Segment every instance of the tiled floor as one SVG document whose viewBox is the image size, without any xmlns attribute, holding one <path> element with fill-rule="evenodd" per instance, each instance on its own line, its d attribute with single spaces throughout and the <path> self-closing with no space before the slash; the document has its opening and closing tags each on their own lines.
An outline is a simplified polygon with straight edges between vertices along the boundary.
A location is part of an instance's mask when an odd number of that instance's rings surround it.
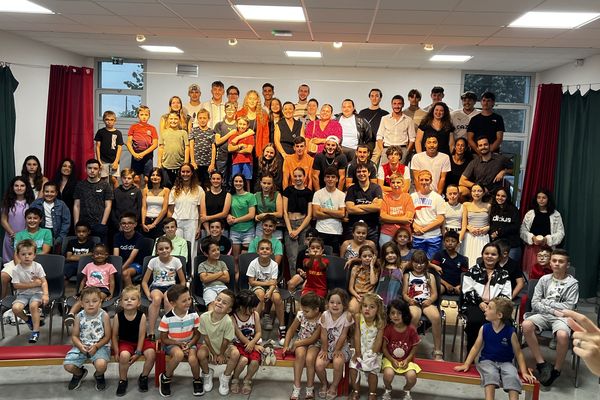
<svg viewBox="0 0 600 400">
<path fill-rule="evenodd" d="M 111 364 L 107 373 L 108 386 L 106 392 L 101 393 L 96 391 L 90 374 L 79 390 L 70 393 L 66 388 L 70 377 L 60 366 L 42 367 L 0 368 L 0 398 L 25 399 L 85 398 L 89 400 L 113 398 L 117 383 L 117 364 Z M 583 400 L 600 399 L 600 387 L 597 376 L 595 378 L 582 363 L 579 370 L 580 376 L 580 387 L 574 388 L 574 371 L 566 366 L 563 373 L 550 390 L 541 394 L 542 400 Z M 291 390 L 292 370 L 287 368 L 261 367 L 255 378 L 253 393 L 249 396 L 229 395 L 233 398 L 264 399 L 288 399 Z M 484 397 L 481 387 L 449 383 L 420 380 L 412 392 L 414 400 L 429 399 L 480 399 Z M 192 391 L 191 372 L 182 365 L 176 371 L 172 391 L 172 398 L 190 398 Z M 136 363 L 130 370 L 130 388 L 125 398 L 161 399 L 157 390 L 152 388 L 147 394 L 137 393 L 136 378 L 141 368 L 141 363 Z M 17 337 L 14 326 L 7 326 L 5 339 L 0 341 L 0 346 L 13 345 L 27 345 L 28 328 L 22 324 L 21 335 Z M 425 357 L 432 352 L 431 334 L 427 333 L 417 356 Z M 595 299 L 591 302 L 580 301 L 579 311 L 590 315 L 594 313 Z M 55 316 L 53 344 L 60 343 L 60 320 Z M 207 399 L 222 399 L 217 390 L 218 380 L 215 378 L 215 389 L 203 397 Z M 394 382 L 394 389 L 398 391 L 403 385 L 403 378 L 398 377 Z M 42 328 L 42 336 L 40 344 L 46 344 L 47 336 L 47 328 Z M 529 365 L 534 365 L 529 352 L 524 350 Z M 457 361 L 457 355 L 448 354 L 445 359 Z M 363 387 L 361 398 L 366 398 L 367 389 Z M 217 367 L 215 377 L 221 372 L 223 367 Z M 506 398 L 505 394 L 498 392 L 497 398 Z M 447 349 L 448 353 L 451 340 L 448 340 Z M 383 386 L 380 379 L 380 395 Z M 61 342 L 70 343 L 67 338 Z"/>
</svg>

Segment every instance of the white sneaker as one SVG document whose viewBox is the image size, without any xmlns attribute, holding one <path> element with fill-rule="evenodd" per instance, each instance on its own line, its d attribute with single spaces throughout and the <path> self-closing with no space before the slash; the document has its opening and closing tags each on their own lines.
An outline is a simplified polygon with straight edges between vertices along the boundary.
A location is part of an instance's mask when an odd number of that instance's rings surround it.
<svg viewBox="0 0 600 400">
<path fill-rule="evenodd" d="M 264 329 L 267 330 L 273 330 L 273 322 L 271 317 L 269 314 L 265 314 L 267 315 L 264 315 L 263 320 Z"/>
<path fill-rule="evenodd" d="M 412 400 L 412 398 L 410 392 L 411 391 L 404 391 L 404 396 L 400 399 L 405 400 Z"/>
<path fill-rule="evenodd" d="M 219 376 L 219 393 L 224 396 L 228 395 L 229 393 L 229 386 L 231 378 L 231 376 L 227 376 L 223 373 L 222 372 Z"/>
<path fill-rule="evenodd" d="M 382 400 L 392 400 L 391 393 L 393 392 L 389 389 L 385 389 L 385 391 L 383 395 L 382 396 Z"/>
<path fill-rule="evenodd" d="M 213 388 L 213 382 L 214 370 L 210 368 L 209 367 L 209 372 L 206 374 L 202 373 L 203 383 L 203 388 L 205 393 L 210 392 Z"/>
</svg>

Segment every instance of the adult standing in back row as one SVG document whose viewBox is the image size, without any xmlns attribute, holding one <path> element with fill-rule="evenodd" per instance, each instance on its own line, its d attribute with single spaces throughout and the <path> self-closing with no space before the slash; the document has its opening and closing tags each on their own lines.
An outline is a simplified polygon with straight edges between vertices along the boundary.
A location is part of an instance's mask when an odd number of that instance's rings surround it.
<svg viewBox="0 0 600 400">
<path fill-rule="evenodd" d="M 482 108 L 480 113 L 472 117 L 467 128 L 467 132 L 469 145 L 474 152 L 480 154 L 477 144 L 478 139 L 485 136 L 489 142 L 490 151 L 494 153 L 499 152 L 503 140 L 503 136 L 505 128 L 502 116 L 492 111 L 495 104 L 496 96 L 491 92 L 484 92 L 481 97 L 481 104 Z"/>
<path fill-rule="evenodd" d="M 383 117 L 389 114 L 389 112 L 380 108 L 380 103 L 382 99 L 383 95 L 381 90 L 377 88 L 373 88 L 369 93 L 370 106 L 360 111 L 358 115 L 365 119 L 368 122 L 372 129 L 373 133 L 377 133 L 379 128 L 382 117 Z"/>
<path fill-rule="evenodd" d="M 400 95 L 395 95 L 391 100 L 392 113 L 381 118 L 381 123 L 377 131 L 376 140 L 376 149 L 373 155 L 372 160 L 377 164 L 381 154 L 381 164 L 387 163 L 387 158 L 385 148 L 392 146 L 399 146 L 402 151 L 402 157 L 400 161 L 402 164 L 406 164 L 409 155 L 412 151 L 414 147 L 416 135 L 415 130 L 414 121 L 402 112 L 404 104 L 404 98 Z"/>
<path fill-rule="evenodd" d="M 338 115 L 337 119 L 342 128 L 342 149 L 349 162 L 354 159 L 356 147 L 360 144 L 367 145 L 371 154 L 373 152 L 375 143 L 375 138 L 370 125 L 365 119 L 356 114 L 355 106 L 353 100 L 349 99 L 345 99 L 342 103 L 342 114 Z"/>
</svg>

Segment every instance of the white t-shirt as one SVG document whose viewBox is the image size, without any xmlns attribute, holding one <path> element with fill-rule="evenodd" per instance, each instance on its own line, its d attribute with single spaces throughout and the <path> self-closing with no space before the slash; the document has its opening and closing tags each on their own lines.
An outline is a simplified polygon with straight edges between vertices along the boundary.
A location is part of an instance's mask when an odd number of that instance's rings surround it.
<svg viewBox="0 0 600 400">
<path fill-rule="evenodd" d="M 265 267 L 261 266 L 259 262 L 259 257 L 250 262 L 246 276 L 255 278 L 258 281 L 267 281 L 275 279 L 275 281 L 278 277 L 278 265 L 275 261 L 271 259 L 269 265 Z"/>
<path fill-rule="evenodd" d="M 467 131 L 468 125 L 472 117 L 480 113 L 480 110 L 474 109 L 470 114 L 466 114 L 462 109 L 451 112 L 451 121 L 455 128 L 454 135 L 455 140 L 461 137 L 467 138 Z"/>
<path fill-rule="evenodd" d="M 44 227 L 48 229 L 52 229 L 53 227 L 52 211 L 54 207 L 55 203 L 49 203 L 45 201 L 43 203 L 44 213 L 45 223 Z"/>
<path fill-rule="evenodd" d="M 172 257 L 172 259 L 166 264 L 161 261 L 159 257 L 151 258 L 147 268 L 152 271 L 153 277 L 152 286 L 169 287 L 176 284 L 176 279 L 177 271 L 182 268 L 181 261 L 176 257 Z"/>
<path fill-rule="evenodd" d="M 355 116 L 353 114 L 351 117 L 347 118 L 342 115 L 339 119 L 338 123 L 339 122 L 342 128 L 342 141 L 341 145 L 344 147 L 354 149 L 358 146 L 358 133 Z"/>
<path fill-rule="evenodd" d="M 16 265 L 12 271 L 12 283 L 30 283 L 36 278 L 45 278 L 46 275 L 42 265 L 34 261 L 33 261 L 31 266 L 27 267 L 24 267 L 20 264 Z M 17 289 L 17 294 L 25 294 L 29 295 L 38 294 L 44 294 L 41 286 L 38 287 L 31 288 L 25 289 Z"/>
<path fill-rule="evenodd" d="M 199 185 L 195 195 L 192 191 L 186 192 L 182 191 L 175 200 L 175 187 L 170 191 L 169 198 L 169 205 L 174 205 L 173 219 L 179 220 L 199 220 L 199 212 L 198 207 L 205 194 L 204 190 Z"/>
<path fill-rule="evenodd" d="M 431 186 L 432 190 L 437 191 L 437 186 L 442 172 L 449 172 L 451 169 L 450 159 L 448 155 L 443 153 L 439 153 L 434 157 L 429 157 L 425 151 L 424 152 L 418 153 L 413 156 L 411 163 L 411 170 L 427 170 L 431 172 L 432 176 L 432 182 Z"/>
<path fill-rule="evenodd" d="M 426 195 L 415 192 L 411 194 L 415 210 L 414 222 L 420 226 L 424 226 L 429 224 L 436 219 L 438 215 L 445 215 L 445 203 L 442 197 L 436 192 L 433 191 Z M 430 230 L 419 237 L 426 239 L 436 237 L 441 235 L 441 225 L 439 228 Z"/>
<path fill-rule="evenodd" d="M 326 188 L 322 188 L 313 195 L 312 203 L 318 205 L 324 209 L 338 210 L 345 207 L 345 193 L 336 188 L 334 192 L 329 192 Z M 340 219 L 332 218 L 328 218 L 324 219 L 317 219 L 316 226 L 317 231 L 327 234 L 341 235 L 343 231 L 342 228 L 342 223 Z"/>
</svg>

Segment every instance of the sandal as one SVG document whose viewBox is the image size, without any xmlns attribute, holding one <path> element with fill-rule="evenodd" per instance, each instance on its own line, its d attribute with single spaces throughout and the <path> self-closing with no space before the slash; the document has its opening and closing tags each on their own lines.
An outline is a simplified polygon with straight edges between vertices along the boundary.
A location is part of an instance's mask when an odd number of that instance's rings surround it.
<svg viewBox="0 0 600 400">
<path fill-rule="evenodd" d="M 328 390 L 326 393 L 326 400 L 333 400 L 337 398 L 337 390 L 333 393 Z"/>
<path fill-rule="evenodd" d="M 443 352 L 440 350 L 434 350 L 432 354 L 433 356 L 435 361 L 444 361 L 443 358 Z"/>
<path fill-rule="evenodd" d="M 358 400 L 360 399 L 360 395 L 358 390 L 352 390 L 349 395 L 348 399 L 351 400 Z"/>
<path fill-rule="evenodd" d="M 310 387 L 306 387 L 306 391 L 305 400 L 313 400 L 315 399 L 314 392 L 314 387 L 312 386 Z"/>
<path fill-rule="evenodd" d="M 241 393 L 244 395 L 248 395 L 251 393 L 252 389 L 252 381 L 250 380 L 245 380 L 244 379 Z"/>
<path fill-rule="evenodd" d="M 328 384 L 326 383 L 324 384 L 322 384 L 320 389 L 318 393 L 318 397 L 321 399 L 325 399 L 327 396 L 327 388 Z"/>
<path fill-rule="evenodd" d="M 230 393 L 235 394 L 239 394 L 240 392 L 239 379 L 237 379 L 233 378 L 232 380 L 231 378 L 230 389 Z"/>
<path fill-rule="evenodd" d="M 375 392 L 370 392 L 368 395 L 368 400 L 377 400 L 377 393 Z"/>
</svg>

